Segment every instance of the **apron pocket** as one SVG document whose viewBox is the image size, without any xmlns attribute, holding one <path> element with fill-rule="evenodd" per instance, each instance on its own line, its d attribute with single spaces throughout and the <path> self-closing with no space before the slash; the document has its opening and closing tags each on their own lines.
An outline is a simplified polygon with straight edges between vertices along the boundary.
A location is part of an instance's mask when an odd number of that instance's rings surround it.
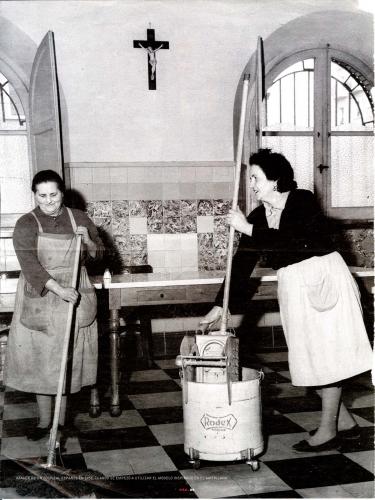
<svg viewBox="0 0 375 500">
<path fill-rule="evenodd" d="M 76 318 L 78 328 L 82 328 L 90 326 L 96 318 L 97 308 L 97 299 L 96 294 L 94 288 L 87 289 L 80 289 L 80 300 L 79 305 L 77 309 Z"/>
<path fill-rule="evenodd" d="M 24 291 L 21 308 L 20 321 L 26 328 L 36 331 L 47 331 L 49 325 L 48 304 L 49 300 L 48 297 L 48 293 L 44 296 L 40 296 L 34 288 L 29 283 L 25 282 Z"/>
<path fill-rule="evenodd" d="M 320 312 L 327 311 L 334 308 L 337 303 L 339 296 L 338 291 L 332 279 L 329 275 L 326 275 L 319 283 L 306 286 L 307 291 L 307 295 L 310 303 L 313 308 Z"/>
</svg>

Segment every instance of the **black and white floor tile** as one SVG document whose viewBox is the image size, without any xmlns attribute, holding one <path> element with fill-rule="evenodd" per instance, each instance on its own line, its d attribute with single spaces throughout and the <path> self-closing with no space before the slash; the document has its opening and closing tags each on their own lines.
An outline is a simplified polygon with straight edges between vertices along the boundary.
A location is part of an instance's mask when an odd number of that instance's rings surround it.
<svg viewBox="0 0 375 500">
<path fill-rule="evenodd" d="M 82 471 L 89 469 L 104 475 L 114 488 L 93 487 L 97 498 L 374 498 L 374 396 L 370 373 L 364 374 L 352 380 L 343 396 L 361 428 L 360 439 L 343 441 L 340 449 L 317 453 L 301 453 L 293 450 L 292 444 L 307 437 L 307 432 L 316 427 L 319 420 L 320 399 L 313 390 L 291 386 L 287 362 L 287 353 L 282 350 L 257 354 L 257 359 L 265 374 L 262 389 L 264 452 L 259 456 L 260 468 L 256 472 L 243 462 L 225 462 L 201 461 L 199 470 L 192 467 L 184 450 L 184 432 L 181 385 L 174 358 L 156 360 L 152 369 L 140 369 L 132 373 L 130 380 L 122 389 L 122 414 L 118 417 L 111 417 L 108 411 L 108 396 L 103 398 L 103 413 L 97 418 L 90 418 L 88 411 L 89 394 L 87 390 L 72 398 L 70 411 L 75 425 L 64 439 L 64 449 L 61 456 L 62 465 L 69 470 Z M 34 443 L 25 438 L 26 430 L 37 422 L 36 404 L 32 395 L 5 389 L 0 393 L 1 423 L 0 498 L 38 497 L 43 483 L 39 476 L 31 480 L 27 471 L 15 460 L 35 457 L 43 463 L 47 454 L 47 438 Z M 45 497 L 50 498 L 66 496 L 50 485 L 45 485 Z"/>
</svg>

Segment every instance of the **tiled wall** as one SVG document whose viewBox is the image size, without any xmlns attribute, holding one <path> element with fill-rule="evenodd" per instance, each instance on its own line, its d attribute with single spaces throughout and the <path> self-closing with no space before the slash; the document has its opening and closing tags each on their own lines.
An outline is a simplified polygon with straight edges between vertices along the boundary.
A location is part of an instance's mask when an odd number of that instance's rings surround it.
<svg viewBox="0 0 375 500">
<path fill-rule="evenodd" d="M 184 271 L 224 269 L 226 264 L 228 229 L 225 218 L 231 203 L 233 184 L 233 163 L 228 162 L 216 164 L 153 166 L 146 165 L 132 166 L 84 166 L 70 165 L 72 188 L 79 192 L 85 198 L 88 213 L 98 227 L 108 236 L 121 263 L 126 266 L 148 264 L 152 266 L 153 272 L 174 271 Z"/>
<path fill-rule="evenodd" d="M 225 269 L 228 237 L 228 227 L 226 223 L 225 216 L 230 206 L 230 200 L 150 200 L 96 201 L 87 203 L 87 211 L 94 223 L 112 237 L 113 243 L 124 266 L 148 264 L 152 266 L 154 272 L 159 272 L 176 270 L 183 271 Z"/>
<path fill-rule="evenodd" d="M 225 269 L 228 237 L 228 229 L 224 218 L 231 204 L 234 168 L 232 162 L 210 162 L 190 163 L 179 162 L 165 165 L 141 164 L 100 164 L 86 163 L 65 165 L 73 191 L 80 198 L 88 213 L 113 249 L 112 263 L 118 262 L 116 267 L 148 264 L 152 266 L 154 272 L 177 270 L 183 271 Z M 351 265 L 373 267 L 373 229 L 346 229 L 344 236 L 346 253 L 352 255 L 348 260 Z M 0 238 L 0 270 L 9 271 L 19 268 L 9 233 L 8 238 Z"/>
</svg>

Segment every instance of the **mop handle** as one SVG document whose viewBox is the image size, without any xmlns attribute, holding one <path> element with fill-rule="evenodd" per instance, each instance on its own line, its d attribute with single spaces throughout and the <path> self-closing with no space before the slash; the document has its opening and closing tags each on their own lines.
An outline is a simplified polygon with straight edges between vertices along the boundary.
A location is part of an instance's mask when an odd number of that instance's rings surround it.
<svg viewBox="0 0 375 500">
<path fill-rule="evenodd" d="M 240 182 L 244 133 L 246 109 L 249 83 L 250 78 L 250 74 L 245 74 L 243 80 L 242 99 L 240 119 L 237 147 L 235 171 L 234 190 L 232 204 L 232 209 L 235 210 L 238 204 L 238 194 Z M 225 335 L 227 330 L 228 314 L 229 294 L 232 264 L 234 241 L 234 236 L 235 230 L 231 225 L 230 227 L 228 249 L 226 271 L 223 302 L 223 307 L 220 330 L 220 334 Z"/>
<path fill-rule="evenodd" d="M 66 369 L 70 336 L 72 325 L 73 314 L 75 305 L 69 302 L 67 320 L 62 351 L 62 357 L 61 361 L 57 392 L 55 401 L 55 405 L 53 423 L 50 436 L 48 453 L 46 466 L 50 467 L 54 465 L 55 451 L 59 418 L 60 414 L 63 389 L 66 373 Z M 78 276 L 81 244 L 82 237 L 79 233 L 76 237 L 76 247 L 74 259 L 72 278 L 71 284 L 72 288 L 76 288 Z"/>
</svg>

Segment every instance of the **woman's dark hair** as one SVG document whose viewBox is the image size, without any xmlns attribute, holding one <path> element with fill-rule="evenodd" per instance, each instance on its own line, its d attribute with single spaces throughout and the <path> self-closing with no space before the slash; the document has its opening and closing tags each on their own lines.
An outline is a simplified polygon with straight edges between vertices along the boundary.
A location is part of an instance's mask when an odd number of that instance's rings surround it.
<svg viewBox="0 0 375 500">
<path fill-rule="evenodd" d="M 32 184 L 31 188 L 34 194 L 35 193 L 39 184 L 47 182 L 56 182 L 58 188 L 63 194 L 65 191 L 65 187 L 64 183 L 62 179 L 58 173 L 52 170 L 42 170 L 37 173 L 32 180 Z"/>
<path fill-rule="evenodd" d="M 297 184 L 294 178 L 294 172 L 289 162 L 282 154 L 273 152 L 271 149 L 266 148 L 264 149 L 260 149 L 255 153 L 251 155 L 249 161 L 250 165 L 257 165 L 262 169 L 268 180 L 273 180 L 277 181 L 277 190 L 280 192 L 284 192 L 293 190 L 297 188 Z"/>
</svg>

